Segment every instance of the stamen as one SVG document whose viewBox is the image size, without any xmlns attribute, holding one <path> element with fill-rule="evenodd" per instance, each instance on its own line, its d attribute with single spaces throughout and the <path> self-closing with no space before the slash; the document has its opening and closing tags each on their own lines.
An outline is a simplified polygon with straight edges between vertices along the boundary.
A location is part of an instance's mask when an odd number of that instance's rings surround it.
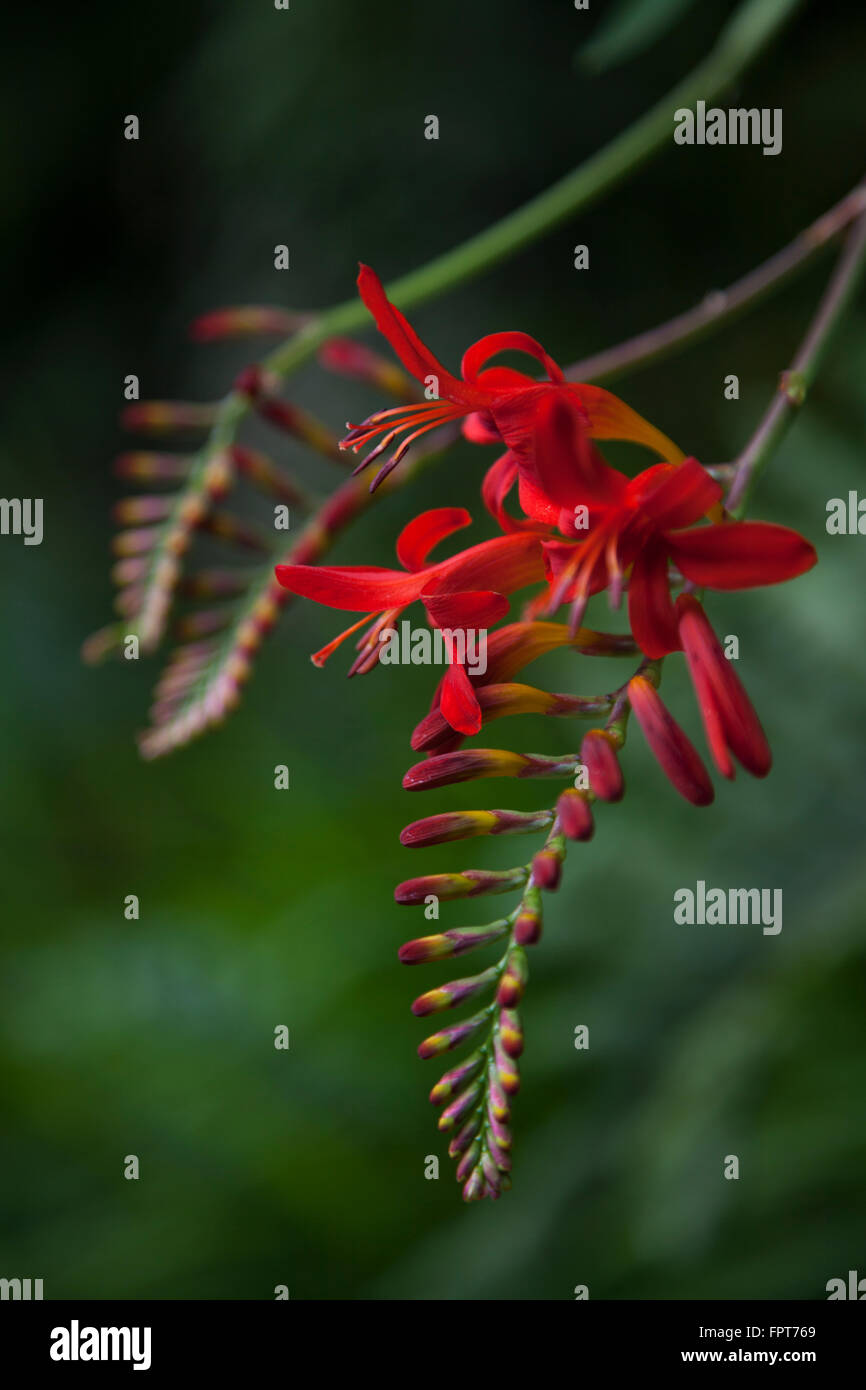
<svg viewBox="0 0 866 1390">
<path fill-rule="evenodd" d="M 322 667 L 332 654 L 342 643 L 375 615 L 367 614 L 361 618 L 354 624 L 342 632 L 324 647 L 312 655 L 311 660 L 318 667 Z"/>
</svg>

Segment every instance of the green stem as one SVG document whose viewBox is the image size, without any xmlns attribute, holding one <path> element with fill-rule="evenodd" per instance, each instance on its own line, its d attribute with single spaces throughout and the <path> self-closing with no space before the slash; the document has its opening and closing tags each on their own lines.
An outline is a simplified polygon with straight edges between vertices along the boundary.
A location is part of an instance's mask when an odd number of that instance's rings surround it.
<svg viewBox="0 0 866 1390">
<path fill-rule="evenodd" d="M 672 139 L 674 110 L 693 107 L 700 98 L 709 101 L 739 78 L 790 19 L 803 0 L 744 0 L 722 31 L 708 56 L 626 131 L 540 195 L 453 250 L 388 285 L 389 296 L 405 310 L 453 288 L 511 256 L 598 199 Z M 263 366 L 281 377 L 308 360 L 328 337 L 357 330 L 367 322 L 367 311 L 355 297 L 323 313 L 270 355 Z"/>
<path fill-rule="evenodd" d="M 580 382 L 609 382 L 636 368 L 654 364 L 702 338 L 722 323 L 729 321 L 746 309 L 750 309 L 805 268 L 866 209 L 866 184 L 861 183 L 836 205 L 801 232 L 785 247 L 725 289 L 712 291 L 697 305 L 665 322 L 607 349 L 572 364 L 565 370 L 568 379 Z"/>
<path fill-rule="evenodd" d="M 814 381 L 833 335 L 857 291 L 866 266 L 866 211 L 852 226 L 839 259 L 807 333 L 789 370 L 782 373 L 776 393 L 762 420 L 737 462 L 735 477 L 725 505 L 737 518 L 743 515 L 756 480 L 778 446 Z"/>
</svg>

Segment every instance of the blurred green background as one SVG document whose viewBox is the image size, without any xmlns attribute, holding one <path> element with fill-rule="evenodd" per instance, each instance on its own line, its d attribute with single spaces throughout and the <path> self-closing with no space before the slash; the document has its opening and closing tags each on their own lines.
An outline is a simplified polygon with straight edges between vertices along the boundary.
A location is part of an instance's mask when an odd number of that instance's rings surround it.
<svg viewBox="0 0 866 1390">
<path fill-rule="evenodd" d="M 825 501 L 860 485 L 866 420 L 866 320 L 862 299 L 836 343 L 812 399 L 762 482 L 752 514 L 799 526 L 820 549 L 820 568 L 789 587 L 712 599 L 716 627 L 740 635 L 740 670 L 770 735 L 777 766 L 764 784 L 742 776 L 701 813 L 679 801 L 635 733 L 626 755 L 627 800 L 599 813 L 596 840 L 574 850 L 532 964 L 513 1191 L 498 1204 L 464 1209 L 425 1094 L 439 1073 L 413 1050 L 424 1033 L 407 1002 L 448 970 L 398 965 L 397 944 L 426 930 L 420 913 L 392 904 L 393 883 L 419 872 L 513 862 L 516 841 L 407 852 L 396 839 L 407 820 L 454 806 L 546 804 L 545 785 L 494 783 L 414 797 L 400 789 L 411 729 L 429 700 L 431 672 L 392 668 L 346 684 L 343 653 L 318 672 L 306 655 L 339 629 L 339 615 L 300 604 L 265 649 L 240 711 L 221 732 L 160 763 L 143 765 L 133 747 L 159 667 L 155 661 L 82 667 L 80 641 L 110 616 L 110 505 L 127 488 L 110 477 L 124 375 L 138 372 L 145 396 L 213 399 L 253 349 L 190 346 L 185 327 L 194 314 L 228 302 L 284 302 L 307 309 L 348 297 L 359 256 L 389 278 L 415 267 L 531 197 L 625 126 L 705 53 L 731 4 L 681 5 L 675 27 L 629 61 L 592 73 L 575 56 L 611 6 L 576 14 L 569 0 L 426 4 L 294 2 L 152 4 L 41 8 L 8 17 L 2 105 L 7 297 L 2 495 L 45 497 L 45 543 L 0 542 L 4 821 L 0 1275 L 44 1278 L 46 1298 L 269 1298 L 284 1283 L 294 1298 L 568 1299 L 579 1282 L 596 1298 L 824 1298 L 825 1281 L 866 1263 L 863 799 L 864 541 L 824 535 Z M 445 363 L 484 332 L 520 326 L 567 362 L 686 307 L 781 246 L 861 176 L 866 17 L 861 5 L 809 5 L 732 96 L 738 104 L 784 108 L 784 150 L 668 148 L 615 193 L 512 261 L 411 316 Z M 829 268 L 827 259 L 778 296 L 690 352 L 617 384 L 626 399 L 707 463 L 731 457 L 750 434 L 797 342 Z M 390 564 L 397 529 L 422 506 L 477 503 L 484 455 L 463 444 L 341 539 L 340 561 Z M 785 928 L 675 926 L 671 895 L 701 877 L 710 885 L 782 887 Z M 293 380 L 289 393 L 337 427 L 377 401 L 313 367 Z M 540 752 L 574 747 L 581 728 L 526 718 L 497 725 L 493 742 Z M 586 693 L 610 687 L 609 668 L 562 656 L 532 669 L 534 683 Z M 698 742 L 695 704 L 676 660 L 665 693 Z M 486 920 L 458 905 L 442 908 L 446 926 Z M 591 246 L 590 273 L 571 269 L 576 241 Z M 273 245 L 290 244 L 292 271 L 273 271 Z M 141 895 L 141 922 L 123 920 L 125 894 Z M 290 764 L 291 791 L 273 790 L 274 764 Z M 141 116 L 140 142 L 122 140 L 122 118 Z M 741 400 L 723 400 L 723 376 L 740 375 Z M 723 1157 L 740 1156 L 740 1181 L 722 1180 Z M 440 1181 L 424 1180 L 426 1154 L 442 1156 Z M 272 1047 L 278 1023 L 292 1029 L 288 1055 Z M 439 143 L 422 138 L 427 113 L 440 116 Z M 121 1176 L 129 1153 L 142 1163 L 138 1183 Z M 590 1026 L 590 1051 L 572 1047 L 579 1023 Z"/>
</svg>

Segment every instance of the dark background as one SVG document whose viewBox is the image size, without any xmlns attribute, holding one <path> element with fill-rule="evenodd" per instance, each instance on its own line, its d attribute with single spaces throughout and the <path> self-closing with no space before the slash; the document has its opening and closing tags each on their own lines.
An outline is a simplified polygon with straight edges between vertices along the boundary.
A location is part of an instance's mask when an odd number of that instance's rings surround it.
<svg viewBox="0 0 866 1390">
<path fill-rule="evenodd" d="M 301 604 L 266 648 L 240 711 L 223 731 L 160 763 L 142 764 L 134 747 L 158 668 L 154 661 L 82 667 L 80 641 L 110 616 L 110 504 L 127 489 L 110 475 L 124 375 L 138 372 L 145 396 L 216 398 L 251 349 L 190 346 L 188 321 L 217 304 L 265 301 L 309 309 L 349 297 L 359 256 L 391 279 L 449 248 L 545 187 L 627 125 L 705 53 L 731 5 L 686 6 L 673 29 L 631 60 L 593 75 L 574 58 L 609 6 L 578 15 L 566 0 L 422 4 L 295 0 L 286 15 L 265 1 L 151 4 L 36 7 L 7 16 L 2 109 L 6 307 L 2 495 L 45 497 L 43 546 L 2 538 L 3 910 L 1 1276 L 44 1278 L 46 1297 L 269 1298 L 280 1282 L 297 1298 L 569 1298 L 579 1282 L 596 1298 L 823 1298 L 826 1281 L 866 1262 L 864 969 L 862 539 L 825 536 L 825 501 L 860 485 L 866 420 L 866 327 L 862 300 L 838 338 L 813 396 L 761 484 L 752 513 L 798 526 L 820 548 L 820 567 L 791 586 L 712 600 L 717 628 L 740 635 L 740 671 L 770 733 L 777 766 L 764 784 L 741 777 L 701 813 L 679 802 L 636 735 L 627 753 L 628 798 L 601 816 L 595 842 L 575 850 L 532 964 L 514 1190 L 498 1205 L 464 1209 L 444 1156 L 440 1182 L 423 1179 L 425 1154 L 445 1154 L 426 1095 L 436 1075 L 413 1052 L 423 1032 L 406 1004 L 447 974 L 399 967 L 396 946 L 425 925 L 390 896 L 394 882 L 417 872 L 510 862 L 509 845 L 445 847 L 413 858 L 396 840 L 405 821 L 454 805 L 544 805 L 538 789 L 497 784 L 413 798 L 400 790 L 410 731 L 430 697 L 430 672 L 392 668 L 346 685 L 343 653 L 317 672 L 306 657 L 338 629 L 339 616 Z M 861 177 L 866 17 L 861 6 L 810 4 L 724 103 L 784 108 L 784 150 L 669 148 L 603 201 L 506 264 L 411 316 L 447 364 L 483 332 L 520 326 L 566 362 L 681 310 L 781 246 Z M 620 393 L 698 457 L 714 463 L 742 447 L 793 352 L 829 268 L 829 260 L 704 344 L 619 384 Z M 388 565 L 397 529 L 423 505 L 478 504 L 479 454 L 464 444 L 343 537 L 335 559 Z M 672 892 L 703 877 L 709 885 L 782 887 L 784 931 L 673 925 Z M 377 401 L 311 367 L 292 380 L 289 393 L 337 427 Z M 551 689 L 606 690 L 609 671 L 561 657 L 529 677 Z M 506 746 L 553 752 L 575 733 L 526 719 L 496 727 Z M 680 668 L 666 679 L 666 694 L 697 740 L 694 704 Z M 591 272 L 572 271 L 572 246 L 591 246 Z M 273 271 L 273 245 L 291 245 L 292 271 Z M 273 766 L 291 765 L 292 791 L 273 791 Z M 141 895 L 141 922 L 123 921 L 125 894 Z M 121 138 L 128 112 L 141 116 L 140 142 Z M 724 1155 L 740 1156 L 740 1181 L 722 1180 Z M 440 115 L 439 143 L 423 140 L 424 115 Z M 740 375 L 741 400 L 722 399 L 726 373 Z M 273 1050 L 277 1023 L 291 1027 L 291 1052 Z M 591 1028 L 588 1054 L 571 1045 L 579 1023 Z M 128 1153 L 142 1163 L 137 1184 L 121 1176 Z M 447 926 L 485 919 L 449 908 Z"/>
</svg>

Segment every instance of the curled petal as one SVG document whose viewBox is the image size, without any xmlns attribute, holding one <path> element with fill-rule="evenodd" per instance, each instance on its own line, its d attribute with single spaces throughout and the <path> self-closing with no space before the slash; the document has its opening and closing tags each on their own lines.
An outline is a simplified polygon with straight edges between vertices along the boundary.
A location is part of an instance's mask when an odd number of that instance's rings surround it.
<svg viewBox="0 0 866 1390">
<path fill-rule="evenodd" d="M 475 384 L 480 370 L 490 358 L 506 351 L 514 351 L 530 355 L 542 364 L 552 382 L 563 383 L 564 377 L 561 369 L 538 342 L 528 334 L 518 331 L 505 331 L 484 336 L 469 348 L 464 355 L 461 364 L 461 371 L 465 381 Z"/>
<path fill-rule="evenodd" d="M 483 406 L 484 402 L 477 392 L 473 392 L 444 368 L 422 341 L 399 309 L 390 302 L 379 278 L 371 268 L 361 263 L 357 282 L 360 296 L 373 317 L 379 330 L 387 339 L 405 368 L 418 380 L 423 383 L 428 375 L 436 375 L 440 394 L 467 406 Z"/>
<path fill-rule="evenodd" d="M 516 457 L 508 451 L 493 463 L 485 475 L 482 485 L 482 497 L 485 507 L 505 532 L 528 529 L 539 523 L 551 524 L 555 520 L 554 509 L 542 498 L 544 511 L 537 515 L 538 509 L 533 504 L 527 505 L 523 493 L 524 482 L 521 478 L 521 505 L 528 519 L 516 519 L 505 510 L 505 501 L 518 476 L 518 463 Z"/>
<path fill-rule="evenodd" d="M 471 517 L 466 509 L 442 507 L 425 511 L 408 523 L 398 537 L 396 548 L 399 561 L 405 570 L 412 571 L 421 569 L 425 564 L 430 553 L 439 542 L 455 532 L 471 524 Z"/>
</svg>

